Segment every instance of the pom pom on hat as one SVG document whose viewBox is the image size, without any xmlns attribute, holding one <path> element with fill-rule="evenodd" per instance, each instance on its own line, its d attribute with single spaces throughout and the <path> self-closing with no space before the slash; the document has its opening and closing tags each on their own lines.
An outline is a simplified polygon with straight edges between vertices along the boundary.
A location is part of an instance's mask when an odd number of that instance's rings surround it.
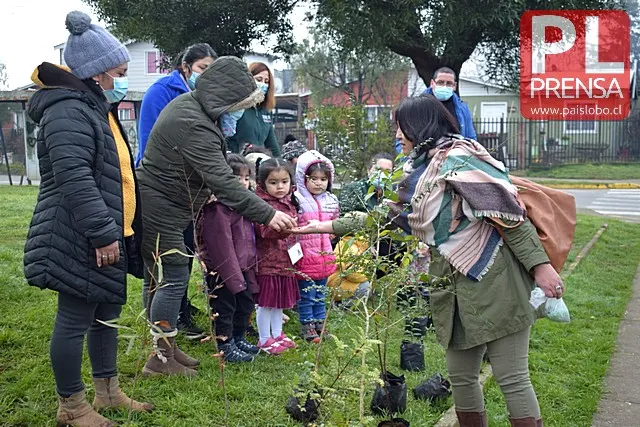
<svg viewBox="0 0 640 427">
<path fill-rule="evenodd" d="M 63 52 L 65 62 L 75 76 L 81 79 L 86 79 L 103 73 L 122 64 L 130 61 L 130 57 L 126 47 L 121 42 L 105 29 L 97 25 L 91 23 L 91 18 L 85 13 L 78 11 L 73 11 L 67 15 L 65 23 L 70 33 Z"/>
<path fill-rule="evenodd" d="M 89 29 L 91 25 L 91 18 L 85 13 L 78 11 L 71 11 L 66 17 L 65 25 L 69 32 L 73 35 L 81 35 Z"/>
</svg>

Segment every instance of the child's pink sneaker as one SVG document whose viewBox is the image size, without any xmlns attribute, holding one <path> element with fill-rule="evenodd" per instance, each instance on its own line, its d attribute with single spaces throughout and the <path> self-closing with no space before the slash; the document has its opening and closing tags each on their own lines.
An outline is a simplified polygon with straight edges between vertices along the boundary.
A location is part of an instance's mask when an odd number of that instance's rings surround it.
<svg viewBox="0 0 640 427">
<path fill-rule="evenodd" d="M 283 346 L 287 348 L 297 348 L 297 346 L 293 340 L 288 337 L 282 332 L 279 336 L 274 339 Z"/>
<path fill-rule="evenodd" d="M 263 344 L 258 341 L 257 347 L 259 347 L 261 351 L 263 351 L 268 354 L 273 355 L 278 355 L 283 352 L 287 350 L 287 348 L 279 342 L 272 338 L 270 338 Z"/>
</svg>

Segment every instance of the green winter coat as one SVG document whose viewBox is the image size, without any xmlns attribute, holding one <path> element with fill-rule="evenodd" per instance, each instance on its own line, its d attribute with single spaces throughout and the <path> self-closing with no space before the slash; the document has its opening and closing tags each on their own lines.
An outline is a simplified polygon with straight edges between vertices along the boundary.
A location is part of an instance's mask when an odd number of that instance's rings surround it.
<svg viewBox="0 0 640 427">
<path fill-rule="evenodd" d="M 205 70 L 197 81 L 196 90 L 177 97 L 163 109 L 151 132 L 141 165 L 137 170 L 143 209 L 143 256 L 149 259 L 156 246 L 156 238 L 160 235 L 160 253 L 175 248 L 185 252 L 183 233 L 200 208 L 213 193 L 221 203 L 254 222 L 266 224 L 275 216 L 275 210 L 260 198 L 245 188 L 236 178 L 226 161 L 226 142 L 217 122 L 222 113 L 252 107 L 263 100 L 263 96 L 243 61 L 234 57 L 221 57 Z M 163 262 L 173 264 L 188 264 L 189 259 L 180 255 L 163 256 Z"/>
<path fill-rule="evenodd" d="M 537 265 L 550 262 L 541 244 L 535 228 L 529 219 L 516 229 L 503 229 L 505 242 L 498 252 L 494 262 L 487 273 L 479 282 L 475 282 L 455 270 L 435 248 L 430 248 L 432 256 L 429 273 L 433 276 L 443 278 L 440 284 L 431 289 L 431 307 L 434 324 L 438 341 L 446 348 L 461 350 L 474 347 L 520 331 L 532 325 L 536 318 L 536 314 L 529 302 L 530 295 L 535 286 L 529 271 Z"/>
<path fill-rule="evenodd" d="M 261 108 L 251 108 L 246 110 L 241 118 L 237 123 L 236 134 L 227 139 L 229 150 L 234 153 L 240 153 L 247 142 L 256 147 L 264 147 L 270 150 L 275 158 L 280 156 L 280 148 L 277 141 L 271 118 L 270 113 Z"/>
<path fill-rule="evenodd" d="M 537 265 L 550 262 L 541 244 L 535 228 L 527 219 L 519 228 L 503 230 L 505 242 L 498 252 L 494 262 L 487 274 L 478 282 L 474 282 L 455 270 L 438 252 L 436 248 L 431 248 L 431 261 L 429 273 L 434 277 L 442 278 L 431 290 L 431 309 L 438 342 L 446 348 L 459 349 L 468 349 L 517 332 L 532 325 L 536 318 L 535 312 L 529 302 L 530 293 L 536 285 L 528 272 Z M 363 227 L 367 214 L 355 214 L 334 221 L 333 226 L 334 234 L 345 235 Z"/>
</svg>

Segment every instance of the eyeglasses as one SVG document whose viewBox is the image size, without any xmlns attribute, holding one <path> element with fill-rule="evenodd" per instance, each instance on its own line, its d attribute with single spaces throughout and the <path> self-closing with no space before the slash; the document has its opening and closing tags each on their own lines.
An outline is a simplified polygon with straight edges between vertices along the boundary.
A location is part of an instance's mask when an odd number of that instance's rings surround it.
<svg viewBox="0 0 640 427">
<path fill-rule="evenodd" d="M 444 86 L 451 88 L 455 87 L 456 82 L 446 81 L 437 80 L 434 82 L 436 86 L 441 87 L 446 87 Z"/>
</svg>

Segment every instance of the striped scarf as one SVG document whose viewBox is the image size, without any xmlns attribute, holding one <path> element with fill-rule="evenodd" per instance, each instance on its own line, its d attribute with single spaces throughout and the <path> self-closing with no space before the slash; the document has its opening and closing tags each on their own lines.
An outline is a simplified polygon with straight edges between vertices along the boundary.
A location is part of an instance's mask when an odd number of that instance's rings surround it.
<svg viewBox="0 0 640 427">
<path fill-rule="evenodd" d="M 413 233 L 430 246 L 435 247 L 454 268 L 472 280 L 479 281 L 491 266 L 503 242 L 497 230 L 484 219 L 489 217 L 518 222 L 524 221 L 525 212 L 517 200 L 517 189 L 509 180 L 508 173 L 504 165 L 490 156 L 486 149 L 475 141 L 448 137 L 440 140 L 435 148 L 429 153 L 431 160 L 427 169 L 420 178 L 412 201 L 413 212 L 409 216 L 409 223 Z"/>
</svg>

